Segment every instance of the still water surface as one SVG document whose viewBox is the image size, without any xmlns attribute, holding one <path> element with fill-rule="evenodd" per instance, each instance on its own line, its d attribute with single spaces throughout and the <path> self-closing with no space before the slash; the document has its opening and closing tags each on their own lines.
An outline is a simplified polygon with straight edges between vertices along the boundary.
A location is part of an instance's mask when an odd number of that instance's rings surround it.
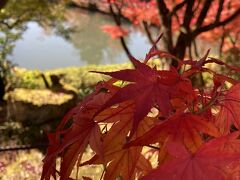
<svg viewBox="0 0 240 180">
<path fill-rule="evenodd" d="M 72 32 L 71 30 L 67 39 L 55 33 L 54 28 L 48 30 L 44 29 L 35 22 L 32 21 L 27 23 L 27 28 L 21 39 L 16 42 L 12 55 L 8 58 L 14 63 L 22 67 L 30 69 L 38 69 L 42 70 L 65 67 L 72 66 L 82 66 L 92 64 L 110 64 L 123 63 L 128 61 L 126 56 L 118 40 L 111 39 L 111 37 L 101 31 L 101 26 L 105 24 L 113 24 L 111 17 L 96 13 L 91 13 L 78 9 L 71 9 L 66 12 L 66 25 L 72 27 Z M 129 48 L 134 56 L 138 58 L 143 58 L 150 47 L 148 41 L 142 32 L 126 25 L 130 31 L 130 35 L 126 40 Z"/>
</svg>

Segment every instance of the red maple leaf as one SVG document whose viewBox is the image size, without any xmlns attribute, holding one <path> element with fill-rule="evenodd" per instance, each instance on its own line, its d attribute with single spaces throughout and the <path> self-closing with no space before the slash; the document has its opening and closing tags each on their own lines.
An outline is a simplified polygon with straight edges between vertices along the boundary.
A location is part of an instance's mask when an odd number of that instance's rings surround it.
<svg viewBox="0 0 240 180">
<path fill-rule="evenodd" d="M 212 179 L 223 180 L 230 176 L 228 176 L 227 171 L 222 171 L 230 164 L 240 160 L 240 154 L 239 150 L 234 152 L 233 153 L 231 146 L 234 141 L 236 145 L 235 150 L 240 148 L 240 143 L 239 139 L 236 139 L 236 135 L 230 135 L 211 140 L 200 147 L 196 153 L 192 154 L 187 151 L 182 144 L 176 143 L 169 143 L 167 147 L 169 152 L 174 158 L 174 159 L 168 161 L 160 166 L 156 169 L 151 172 L 146 176 L 141 179 L 144 180 L 150 180 L 161 179 L 168 180 L 172 179 L 187 180 L 197 180 Z"/>
<path fill-rule="evenodd" d="M 131 128 L 131 124 L 128 122 L 132 120 L 133 112 L 133 105 L 129 108 L 127 103 L 125 107 L 121 106 L 122 111 L 115 116 L 109 116 L 109 118 L 114 120 L 107 120 L 108 122 L 115 121 L 115 122 L 109 131 L 107 131 L 103 139 L 103 159 L 97 154 L 88 161 L 81 164 L 83 165 L 100 164 L 104 164 L 107 168 L 107 169 L 104 175 L 104 179 L 109 180 L 118 178 L 127 179 L 134 179 L 134 172 L 140 169 L 143 169 L 142 174 L 143 176 L 144 172 L 148 172 L 151 167 L 146 165 L 146 167 L 139 163 L 148 161 L 141 156 L 142 147 L 137 147 L 123 148 L 126 142 L 126 138 Z M 133 138 L 140 136 L 152 127 L 154 118 L 148 118 L 141 122 L 137 131 Z M 118 119 L 118 122 L 115 120 Z M 131 109 L 131 115 L 130 112 Z M 127 114 L 127 116 L 124 115 Z"/>
<path fill-rule="evenodd" d="M 172 68 L 169 70 L 158 70 L 154 68 L 153 69 L 144 63 L 141 62 L 132 57 L 131 60 L 135 67 L 135 69 L 130 69 L 122 70 L 114 72 L 97 72 L 103 74 L 112 76 L 114 78 L 125 81 L 130 83 L 117 91 L 115 95 L 106 102 L 102 107 L 97 114 L 103 110 L 113 105 L 129 100 L 133 100 L 135 103 L 134 118 L 132 129 L 130 136 L 131 137 L 136 129 L 139 123 L 149 112 L 152 107 L 156 105 L 160 111 L 163 117 L 167 117 L 173 112 L 173 108 L 171 103 L 171 99 L 178 98 L 183 99 L 184 96 L 188 96 L 191 101 L 195 97 L 195 93 L 192 87 L 191 82 L 187 79 L 182 78 L 176 70 L 177 69 Z"/>
<path fill-rule="evenodd" d="M 220 135 L 217 129 L 212 122 L 208 121 L 203 117 L 199 116 L 189 113 L 181 113 L 172 116 L 168 119 L 166 121 L 162 122 L 155 126 L 141 137 L 129 143 L 127 146 L 131 146 L 133 145 L 137 146 L 153 144 L 153 143 L 169 141 L 169 142 L 176 141 L 180 142 L 186 146 L 189 151 L 194 152 L 201 146 L 203 142 L 202 135 L 201 133 L 204 133 L 210 135 L 214 137 L 218 137 Z"/>
<path fill-rule="evenodd" d="M 231 125 L 233 125 L 238 129 L 240 129 L 240 93 L 239 89 L 240 87 L 240 83 L 237 84 L 232 86 L 226 94 L 225 94 L 222 103 L 220 100 L 220 110 L 216 117 L 216 119 L 215 123 L 219 128 L 221 133 L 226 134 L 228 134 L 230 131 Z"/>
<path fill-rule="evenodd" d="M 108 82 L 100 85 L 96 88 L 99 90 L 90 95 L 83 102 L 79 104 L 67 114 L 65 116 L 59 125 L 57 129 L 56 133 L 49 135 L 50 145 L 48 148 L 47 154 L 43 161 L 44 161 L 43 171 L 41 179 L 50 179 L 50 176 L 57 177 L 55 176 L 56 170 L 55 171 L 56 160 L 57 157 L 60 153 L 62 158 L 60 171 L 59 174 L 61 179 L 66 179 L 69 177 L 76 162 L 80 161 L 83 154 L 88 144 L 101 158 L 102 153 L 102 135 L 99 124 L 93 118 L 96 112 L 104 103 L 108 98 L 112 96 L 112 93 L 102 93 L 100 88 L 104 88 L 108 87 Z M 69 121 L 73 120 L 72 124 L 69 128 L 65 128 L 66 124 L 71 122 Z"/>
<path fill-rule="evenodd" d="M 111 35 L 111 37 L 115 39 L 121 37 L 125 36 L 129 33 L 128 32 L 127 30 L 122 28 L 123 27 L 111 25 L 105 25 L 101 27 L 102 31 L 107 33 Z"/>
</svg>

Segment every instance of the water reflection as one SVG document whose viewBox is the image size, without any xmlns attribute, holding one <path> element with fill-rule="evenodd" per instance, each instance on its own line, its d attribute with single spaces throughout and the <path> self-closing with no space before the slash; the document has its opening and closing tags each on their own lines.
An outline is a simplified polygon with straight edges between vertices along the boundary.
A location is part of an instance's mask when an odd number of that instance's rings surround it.
<svg viewBox="0 0 240 180">
<path fill-rule="evenodd" d="M 101 31 L 100 27 L 105 24 L 113 24 L 112 17 L 96 13 L 90 13 L 87 11 L 76 8 L 65 8 L 64 4 L 49 3 L 54 1 L 44 0 L 9 0 L 7 5 L 0 12 L 0 50 L 5 53 L 0 53 L 0 59 L 6 59 L 6 55 L 14 64 L 31 69 L 38 69 L 42 70 L 70 66 L 81 66 L 89 64 L 110 64 L 128 62 L 127 57 L 118 40 L 113 40 L 106 34 Z M 127 24 L 124 25 L 132 31 L 126 39 L 126 41 L 131 53 L 138 58 L 143 58 L 150 47 L 145 35 L 140 31 Z M 199 42 L 199 47 L 203 47 L 201 54 L 205 53 L 206 49 L 213 46 L 209 43 L 203 43 Z M 8 39 L 7 47 L 3 42 Z M 211 52 L 214 53 L 216 49 L 212 48 Z M 11 54 L 12 48 L 14 52 Z"/>
<path fill-rule="evenodd" d="M 20 0 L 22 1 L 14 0 L 4 0 L 5 3 L 1 3 L 4 1 L 1 1 L 0 12 L 0 47 L 1 51 L 0 62 L 4 62 L 8 59 L 12 60 L 18 63 L 20 61 L 16 61 L 9 57 L 13 50 L 17 41 L 18 40 L 25 36 L 30 22 L 35 21 L 46 33 L 50 29 L 54 28 L 56 33 L 64 36 L 63 26 L 62 21 L 63 23 L 63 17 L 64 13 L 63 8 L 63 4 L 57 4 L 51 1 L 47 0 Z M 25 49 L 30 48 L 28 47 L 35 46 L 31 42 Z M 32 53 L 28 51 L 24 53 Z M 34 61 L 34 59 L 31 60 Z"/>
<path fill-rule="evenodd" d="M 46 31 L 42 28 L 35 22 L 29 22 L 27 26 L 27 30 L 23 33 L 22 39 L 17 41 L 11 57 L 9 57 L 14 63 L 20 66 L 25 67 L 31 69 L 41 69 L 41 70 L 54 68 L 59 67 L 65 67 L 71 65 L 85 65 L 80 63 L 76 57 L 78 56 L 78 52 L 71 43 L 68 43 L 65 39 L 60 36 L 58 36 L 49 32 L 46 35 Z"/>
<path fill-rule="evenodd" d="M 110 36 L 102 32 L 100 28 L 102 25 L 109 24 L 113 24 L 112 18 L 109 16 L 96 13 L 90 13 L 87 11 L 76 8 L 65 8 L 63 4 L 53 4 L 46 0 L 39 1 L 31 0 L 23 0 L 18 3 L 14 0 L 9 0 L 5 7 L 1 9 L 0 16 L 1 23 L 0 24 L 0 39 L 3 38 L 10 33 L 19 35 L 8 43 L 9 48 L 5 48 L 4 57 L 1 54 L 1 60 L 10 59 L 14 64 L 31 69 L 38 69 L 42 70 L 70 66 L 81 66 L 89 64 L 110 64 L 128 62 L 127 57 L 121 46 L 119 41 L 111 39 Z M 140 31 L 131 29 L 133 30 L 130 35 L 126 40 L 130 50 L 136 57 L 143 57 L 149 48 L 146 38 L 142 36 Z"/>
<path fill-rule="evenodd" d="M 80 54 L 80 59 L 88 64 L 99 64 L 118 63 L 125 58 L 126 61 L 126 57 L 119 42 L 115 40 L 109 39 L 111 37 L 101 31 L 100 27 L 106 23 L 111 24 L 113 23 L 111 17 L 93 13 L 88 13 L 85 11 L 76 10 L 72 10 L 67 12 L 67 19 L 74 20 L 70 22 L 74 25 L 74 32 L 71 33 L 70 37 L 70 41 L 79 52 Z"/>
<path fill-rule="evenodd" d="M 42 70 L 56 68 L 71 66 L 81 66 L 89 64 L 110 64 L 128 62 L 127 58 L 118 40 L 113 40 L 106 34 L 101 31 L 100 27 L 106 23 L 111 24 L 113 23 L 111 17 L 104 15 L 92 13 L 77 9 L 71 9 L 66 11 L 65 16 L 66 21 L 64 22 L 66 27 L 72 27 L 72 30 L 65 36 L 59 35 L 54 27 L 50 28 L 44 28 L 37 23 L 32 21 L 27 23 L 27 29 L 23 34 L 22 39 L 16 42 L 15 47 L 11 56 L 12 61 L 20 66 L 32 69 L 40 69 Z M 141 35 L 141 31 L 133 30 L 127 40 L 130 49 L 136 57 L 143 57 L 149 48 L 150 47 L 145 36 Z"/>
</svg>

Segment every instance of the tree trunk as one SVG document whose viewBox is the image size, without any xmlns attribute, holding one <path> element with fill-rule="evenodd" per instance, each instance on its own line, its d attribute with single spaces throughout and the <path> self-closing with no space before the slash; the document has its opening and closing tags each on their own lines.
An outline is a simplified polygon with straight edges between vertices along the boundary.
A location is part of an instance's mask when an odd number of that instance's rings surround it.
<svg viewBox="0 0 240 180">
<path fill-rule="evenodd" d="M 177 42 L 173 50 L 172 49 L 169 49 L 169 52 L 178 58 L 182 60 L 183 60 L 186 53 L 187 47 L 189 47 L 193 39 L 192 40 L 191 34 L 187 34 L 181 33 L 178 38 Z M 202 74 L 198 73 L 194 75 L 191 78 L 192 83 L 194 87 L 204 87 L 204 80 Z M 178 62 L 176 60 L 172 60 L 172 66 L 176 67 L 178 66 Z M 170 51 L 172 50 L 172 52 Z"/>
<path fill-rule="evenodd" d="M 3 98 L 3 97 L 5 93 L 5 83 L 4 78 L 0 76 L 0 102 L 4 101 Z M 0 0 L 0 10 L 5 7 L 6 3 L 7 5 L 8 0 Z"/>
<path fill-rule="evenodd" d="M 192 39 L 191 34 L 189 34 L 181 33 L 178 38 L 176 44 L 172 53 L 174 55 L 180 59 L 183 60 L 184 57 L 186 52 L 187 47 L 190 46 Z"/>
<path fill-rule="evenodd" d="M 4 101 L 3 97 L 5 93 L 5 85 L 4 80 L 1 76 L 0 78 L 0 102 Z"/>
<path fill-rule="evenodd" d="M 0 9 L 1 9 L 7 4 L 8 0 L 0 0 Z"/>
</svg>

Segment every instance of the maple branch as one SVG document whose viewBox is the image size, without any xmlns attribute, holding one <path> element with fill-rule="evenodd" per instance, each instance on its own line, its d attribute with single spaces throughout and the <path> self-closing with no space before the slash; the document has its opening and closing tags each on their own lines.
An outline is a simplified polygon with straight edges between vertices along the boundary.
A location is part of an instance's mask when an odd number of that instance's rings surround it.
<svg viewBox="0 0 240 180">
<path fill-rule="evenodd" d="M 177 56 L 178 58 L 183 59 L 186 51 L 187 47 L 190 47 L 191 42 L 193 38 L 192 33 L 190 28 L 190 24 L 193 16 L 193 9 L 194 1 L 190 0 L 187 0 L 186 9 L 185 11 L 184 18 L 183 22 L 181 26 L 184 29 L 180 31 L 180 33 L 177 38 L 175 46 L 173 52 L 173 54 Z M 173 66 L 177 66 L 177 64 L 172 64 Z M 174 61 L 173 63 L 175 63 Z"/>
<path fill-rule="evenodd" d="M 234 45 L 236 44 L 236 42 L 230 34 L 228 34 L 228 38 L 229 38 L 233 46 Z"/>
<path fill-rule="evenodd" d="M 142 23 L 145 31 L 149 40 L 152 45 L 154 45 L 155 42 L 154 41 L 151 33 L 149 29 L 149 27 L 147 23 L 148 22 L 143 21 L 143 23 Z"/>
<path fill-rule="evenodd" d="M 181 9 L 183 6 L 184 8 L 184 4 L 185 5 L 187 1 L 185 0 L 184 1 L 176 5 L 171 12 L 170 15 L 171 16 L 175 15 L 177 11 Z"/>
<path fill-rule="evenodd" d="M 172 27 L 172 21 L 169 9 L 168 9 L 166 4 L 164 0 L 156 0 L 157 2 L 158 9 L 161 21 L 162 21 L 162 25 L 164 34 L 163 39 L 167 48 L 169 52 L 172 52 L 173 50 Z"/>
<path fill-rule="evenodd" d="M 219 49 L 219 54 L 221 58 L 222 55 L 222 51 L 225 39 L 226 35 L 226 33 L 223 33 L 221 37 L 221 39 Z M 224 32 L 224 28 L 223 26 L 223 30 Z"/>
<path fill-rule="evenodd" d="M 190 0 L 187 0 L 187 5 L 186 10 L 184 15 L 184 19 L 183 26 L 188 32 L 190 28 L 190 23 L 192 19 L 193 15 L 193 9 L 194 1 Z"/>
<path fill-rule="evenodd" d="M 152 145 L 148 145 L 146 146 L 154 149 L 159 150 L 160 150 L 160 148 Z"/>
<path fill-rule="evenodd" d="M 181 23 L 179 17 L 176 13 L 174 16 L 175 16 L 178 24 L 180 27 Z"/>
<path fill-rule="evenodd" d="M 117 26 L 121 26 L 120 14 L 118 14 L 118 15 L 114 12 L 113 7 L 111 3 L 109 3 L 109 8 L 115 22 Z"/>
<path fill-rule="evenodd" d="M 204 20 L 205 19 L 211 5 L 212 1 L 208 0 L 205 0 L 205 2 L 198 18 L 196 24 L 197 28 L 201 26 Z"/>
<path fill-rule="evenodd" d="M 109 3 L 109 5 L 110 13 L 111 13 L 116 24 L 116 25 L 120 27 L 121 25 L 121 10 L 119 7 L 118 9 L 116 4 L 115 8 L 116 7 L 118 11 L 118 16 L 114 11 L 111 3 Z M 125 39 L 122 37 L 120 37 L 120 41 L 123 48 L 125 52 L 129 59 L 131 59 L 132 55 L 129 49 L 126 44 Z"/>
<path fill-rule="evenodd" d="M 159 10 L 160 15 L 164 17 L 166 20 L 167 18 L 168 13 L 169 15 L 169 9 L 167 7 L 166 2 L 165 4 L 164 0 L 157 0 L 157 3 Z"/>
<path fill-rule="evenodd" d="M 198 9 L 201 2 L 201 0 L 198 0 L 196 7 L 193 9 L 193 13 L 194 12 Z"/>
<path fill-rule="evenodd" d="M 184 8 L 184 4 L 185 5 L 187 1 L 185 0 L 184 1 L 176 5 L 170 13 L 170 16 L 175 16 L 180 27 L 180 20 L 178 14 L 177 16 L 177 11 L 181 9 L 183 6 Z"/>
<path fill-rule="evenodd" d="M 219 0 L 219 5 L 216 17 L 215 22 L 219 22 L 220 21 L 220 17 L 223 9 L 223 5 L 225 0 Z"/>
<path fill-rule="evenodd" d="M 9 0 L 1 0 L 0 3 L 0 9 L 4 8 L 8 1 Z"/>
<path fill-rule="evenodd" d="M 193 41 L 194 49 L 195 56 L 199 57 L 199 55 L 197 45 L 195 38 Z"/>
<path fill-rule="evenodd" d="M 204 32 L 214 29 L 218 27 L 223 26 L 227 24 L 233 20 L 240 15 L 240 8 L 238 8 L 232 15 L 225 19 L 226 20 L 216 22 L 216 21 L 213 23 L 211 23 L 207 25 L 197 28 L 193 31 L 193 35 L 196 36 Z"/>
<path fill-rule="evenodd" d="M 188 48 L 189 50 L 189 58 L 192 59 L 193 59 L 192 52 L 192 44 L 191 42 Z"/>
</svg>

